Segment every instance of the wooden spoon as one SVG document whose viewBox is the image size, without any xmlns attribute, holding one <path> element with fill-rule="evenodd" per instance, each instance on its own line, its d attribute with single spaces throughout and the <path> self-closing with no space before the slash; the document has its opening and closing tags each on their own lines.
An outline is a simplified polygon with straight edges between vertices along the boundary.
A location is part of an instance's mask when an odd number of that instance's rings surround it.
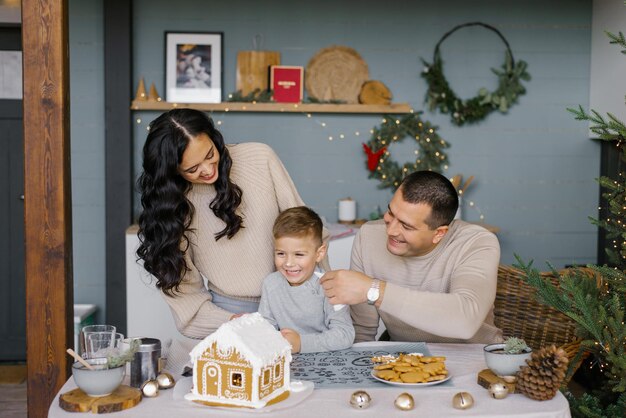
<svg viewBox="0 0 626 418">
<path fill-rule="evenodd" d="M 70 355 L 77 361 L 81 363 L 86 368 L 90 370 L 94 370 L 94 368 L 72 349 L 70 348 L 69 348 L 65 351 Z"/>
</svg>

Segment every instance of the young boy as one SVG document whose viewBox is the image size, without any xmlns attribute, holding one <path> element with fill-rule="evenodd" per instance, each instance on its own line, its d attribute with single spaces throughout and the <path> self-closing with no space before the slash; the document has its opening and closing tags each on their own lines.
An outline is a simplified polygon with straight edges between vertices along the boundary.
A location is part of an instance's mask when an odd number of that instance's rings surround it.
<svg viewBox="0 0 626 418">
<path fill-rule="evenodd" d="M 263 283 L 259 311 L 262 316 L 275 326 L 292 345 L 292 352 L 314 352 L 338 350 L 348 348 L 353 344 L 355 334 L 348 307 L 335 310 L 326 297 L 315 272 L 316 266 L 325 256 L 327 249 L 322 240 L 322 221 L 316 213 L 307 207 L 301 206 L 291 208 L 281 212 L 275 221 L 273 229 L 274 243 L 274 258 L 276 271 L 265 278 Z"/>
</svg>

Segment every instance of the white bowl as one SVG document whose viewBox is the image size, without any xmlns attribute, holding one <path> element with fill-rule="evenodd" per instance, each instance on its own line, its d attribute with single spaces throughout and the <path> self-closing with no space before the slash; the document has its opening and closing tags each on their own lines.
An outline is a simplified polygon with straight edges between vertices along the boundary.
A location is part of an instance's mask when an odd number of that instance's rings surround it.
<svg viewBox="0 0 626 418">
<path fill-rule="evenodd" d="M 500 376 L 512 376 L 517 374 L 521 366 L 527 365 L 526 360 L 530 358 L 532 351 L 529 347 L 525 352 L 517 354 L 511 354 L 500 352 L 494 352 L 494 350 L 503 350 L 505 346 L 504 342 L 503 343 L 491 344 L 484 347 L 484 353 L 485 361 L 489 369 L 497 375 Z"/>
<path fill-rule="evenodd" d="M 94 370 L 90 370 L 85 367 L 79 362 L 73 363 L 72 368 L 73 377 L 76 384 L 80 389 L 88 395 L 94 397 L 100 397 L 109 395 L 117 389 L 121 384 L 125 374 L 125 365 L 110 369 L 106 368 L 107 362 L 107 358 L 95 358 L 84 360 L 94 367 Z"/>
</svg>

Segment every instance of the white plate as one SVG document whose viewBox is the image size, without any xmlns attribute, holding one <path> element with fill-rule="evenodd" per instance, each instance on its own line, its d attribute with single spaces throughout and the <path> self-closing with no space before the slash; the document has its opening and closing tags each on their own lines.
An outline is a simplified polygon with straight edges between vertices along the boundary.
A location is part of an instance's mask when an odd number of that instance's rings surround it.
<svg viewBox="0 0 626 418">
<path fill-rule="evenodd" d="M 291 384 L 290 394 L 288 398 L 284 400 L 262 408 L 251 408 L 220 406 L 212 406 L 204 405 L 189 401 L 186 401 L 180 406 L 184 408 L 203 408 L 227 410 L 239 413 L 266 413 L 289 408 L 298 404 L 304 400 L 312 394 L 314 389 L 314 383 L 309 381 L 292 381 Z M 185 400 L 185 395 L 191 392 L 193 381 L 193 377 L 185 377 L 179 379 L 175 384 L 173 396 L 174 400 Z"/>
<path fill-rule="evenodd" d="M 440 384 L 447 381 L 452 377 L 449 373 L 445 379 L 430 382 L 422 383 L 410 383 L 394 382 L 383 379 L 378 377 L 374 374 L 374 370 L 371 371 L 371 376 L 375 379 L 383 383 L 395 386 L 408 387 L 420 387 L 436 385 Z"/>
</svg>

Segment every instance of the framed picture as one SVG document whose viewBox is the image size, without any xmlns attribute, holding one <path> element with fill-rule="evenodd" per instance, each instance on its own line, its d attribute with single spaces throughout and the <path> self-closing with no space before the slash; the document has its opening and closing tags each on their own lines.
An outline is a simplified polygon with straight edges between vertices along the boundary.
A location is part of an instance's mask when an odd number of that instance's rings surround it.
<svg viewBox="0 0 626 418">
<path fill-rule="evenodd" d="M 165 54 L 166 100 L 170 102 L 191 103 L 220 103 L 222 99 L 223 32 L 199 33 L 188 32 L 184 33 L 174 32 L 165 32 Z"/>
</svg>

